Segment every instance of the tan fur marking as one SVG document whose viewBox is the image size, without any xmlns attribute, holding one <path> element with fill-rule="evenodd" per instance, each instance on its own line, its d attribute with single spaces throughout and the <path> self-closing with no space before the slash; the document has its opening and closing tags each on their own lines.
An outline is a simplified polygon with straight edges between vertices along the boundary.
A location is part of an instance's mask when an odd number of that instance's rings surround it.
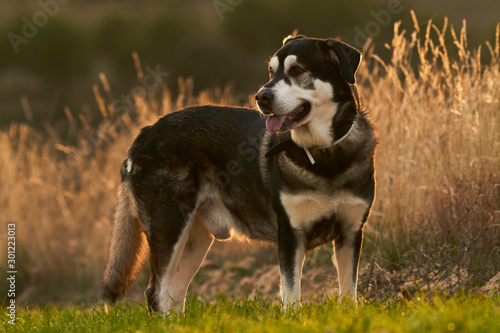
<svg viewBox="0 0 500 333">
<path fill-rule="evenodd" d="M 290 219 L 290 223 L 294 229 L 307 231 L 307 229 L 311 227 L 314 222 L 323 217 L 326 217 L 336 213 L 340 215 L 345 219 L 346 227 L 355 231 L 360 226 L 363 215 L 368 205 L 365 201 L 360 198 L 356 197 L 349 193 L 345 193 L 338 195 L 332 197 L 319 192 L 311 192 L 296 194 L 280 193 L 283 205 Z"/>
<path fill-rule="evenodd" d="M 281 193 L 281 200 L 286 211 L 290 219 L 291 226 L 295 229 L 308 229 L 313 222 L 321 218 L 332 214 L 334 209 L 336 208 L 331 197 L 325 195 L 321 193 L 307 192 L 308 193 L 293 194 Z"/>
</svg>

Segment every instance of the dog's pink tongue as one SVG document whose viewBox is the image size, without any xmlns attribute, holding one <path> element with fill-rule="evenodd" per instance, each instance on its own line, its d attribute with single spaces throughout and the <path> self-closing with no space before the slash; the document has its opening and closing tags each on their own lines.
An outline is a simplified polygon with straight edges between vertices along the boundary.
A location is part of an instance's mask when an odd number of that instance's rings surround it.
<svg viewBox="0 0 500 333">
<path fill-rule="evenodd" d="M 286 115 L 280 116 L 279 116 L 273 115 L 275 116 L 270 116 L 266 121 L 266 126 L 268 131 L 271 132 L 278 132 L 281 128 L 287 116 Z"/>
</svg>

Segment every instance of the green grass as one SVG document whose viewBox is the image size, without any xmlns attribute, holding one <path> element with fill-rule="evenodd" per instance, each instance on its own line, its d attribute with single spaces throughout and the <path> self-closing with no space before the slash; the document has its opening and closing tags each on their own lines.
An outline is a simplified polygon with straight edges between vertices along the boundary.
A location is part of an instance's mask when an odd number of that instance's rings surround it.
<svg viewBox="0 0 500 333">
<path fill-rule="evenodd" d="M 357 307 L 348 301 L 338 305 L 337 299 L 328 299 L 320 303 L 305 303 L 301 308 L 283 313 L 279 301 L 258 299 L 253 300 L 241 299 L 237 300 L 221 297 L 213 304 L 192 298 L 188 300 L 185 314 L 164 316 L 158 314 L 150 315 L 143 305 L 129 304 L 109 308 L 107 314 L 103 307 L 92 308 L 68 307 L 36 307 L 18 311 L 16 327 L 7 323 L 5 307 L 0 312 L 0 327 L 8 332 L 157 332 L 245 332 L 249 331 L 262 332 L 420 332 L 500 332 L 500 296 L 489 297 L 474 295 L 461 295 L 450 297 L 445 295 L 431 296 L 422 295 L 408 300 L 404 299 L 387 305 L 377 302 L 362 302 Z"/>
</svg>

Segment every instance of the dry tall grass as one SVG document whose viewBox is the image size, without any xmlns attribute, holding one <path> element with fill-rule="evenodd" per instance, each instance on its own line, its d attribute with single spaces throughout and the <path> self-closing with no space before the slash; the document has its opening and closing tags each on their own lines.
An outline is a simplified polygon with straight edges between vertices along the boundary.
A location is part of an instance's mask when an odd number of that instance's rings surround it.
<svg viewBox="0 0 500 333">
<path fill-rule="evenodd" d="M 374 217 L 368 228 L 380 232 L 381 245 L 376 260 L 387 269 L 410 268 L 396 279 L 401 284 L 415 280 L 431 288 L 441 284 L 453 289 L 477 286 L 500 269 L 500 104 L 499 45 L 500 25 L 497 25 L 494 45 L 486 43 L 491 60 L 489 64 L 481 64 L 481 48 L 471 51 L 467 49 L 466 25 L 457 33 L 453 28 L 447 29 L 447 19 L 441 29 L 429 21 L 424 30 L 419 27 L 413 13 L 415 30 L 409 35 L 396 24 L 391 49 L 393 53 L 391 62 L 386 64 L 370 52 L 369 44 L 364 48 L 369 62 L 360 71 L 360 89 L 380 131 L 381 143 L 377 156 L 378 188 Z M 448 45 L 445 37 L 450 31 L 453 45 Z"/>
<path fill-rule="evenodd" d="M 364 48 L 364 62 L 358 75 L 360 93 L 378 128 L 381 140 L 377 157 L 377 196 L 373 214 L 367 227 L 367 239 L 364 260 L 366 268 L 362 273 L 361 287 L 372 292 L 394 290 L 415 282 L 433 287 L 442 286 L 453 289 L 481 286 L 500 269 L 500 85 L 499 24 L 493 45 L 486 43 L 491 62 L 482 65 L 479 55 L 482 49 L 469 51 L 464 27 L 458 32 L 445 26 L 439 29 L 430 21 L 422 31 L 416 23 L 412 34 L 399 30 L 399 24 L 395 24 L 395 36 L 390 47 L 393 52 L 392 62 L 385 63 L 374 54 L 369 43 Z M 43 134 L 24 124 L 14 125 L 0 133 L 0 203 L 1 239 L 6 239 L 7 223 L 14 222 L 17 227 L 17 268 L 19 272 L 18 287 L 23 289 L 22 299 L 32 302 L 80 299 L 97 294 L 105 262 L 119 182 L 119 169 L 128 148 L 142 126 L 153 123 L 158 117 L 186 105 L 210 103 L 231 104 L 233 100 L 229 90 L 214 90 L 195 96 L 191 93 L 192 80 L 180 81 L 181 93 L 174 99 L 163 86 L 148 92 L 148 96 L 135 96 L 136 110 L 119 114 L 112 107 L 113 96 L 105 77 L 101 75 L 101 85 L 94 88 L 103 119 L 94 127 L 88 116 L 76 115 L 67 110 L 68 123 L 66 129 L 57 129 L 47 123 Z M 60 138 L 69 133 L 75 135 L 77 144 L 69 146 Z M 0 257 L 6 258 L 6 246 L 1 246 Z M 136 57 L 140 80 L 141 67 Z"/>
</svg>

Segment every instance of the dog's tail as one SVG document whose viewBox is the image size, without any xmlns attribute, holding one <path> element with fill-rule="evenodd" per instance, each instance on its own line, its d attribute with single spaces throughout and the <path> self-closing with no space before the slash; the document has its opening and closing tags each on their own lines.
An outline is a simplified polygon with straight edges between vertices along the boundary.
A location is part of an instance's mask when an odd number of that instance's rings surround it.
<svg viewBox="0 0 500 333">
<path fill-rule="evenodd" d="M 132 286 L 143 264 L 148 247 L 143 229 L 138 218 L 136 202 L 131 190 L 129 183 L 125 180 L 121 185 L 113 229 L 108 261 L 106 269 L 104 273 L 104 287 L 101 293 L 101 297 L 105 300 L 113 303 L 120 297 Z"/>
</svg>

